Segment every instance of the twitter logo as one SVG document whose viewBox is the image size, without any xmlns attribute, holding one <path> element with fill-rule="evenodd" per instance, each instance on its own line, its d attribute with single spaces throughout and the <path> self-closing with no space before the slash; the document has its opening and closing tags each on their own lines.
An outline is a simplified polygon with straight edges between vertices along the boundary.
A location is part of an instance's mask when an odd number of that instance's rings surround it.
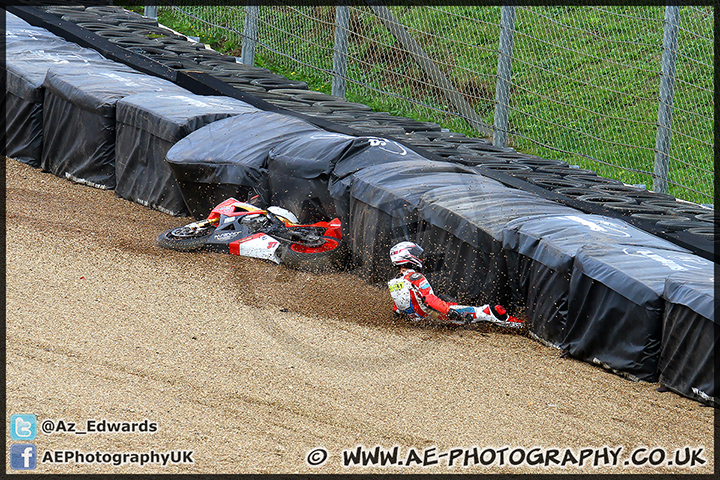
<svg viewBox="0 0 720 480">
<path fill-rule="evenodd" d="M 10 428 L 11 438 L 14 440 L 35 440 L 37 433 L 37 420 L 35 414 L 13 414 L 10 421 L 11 423 Z"/>
</svg>

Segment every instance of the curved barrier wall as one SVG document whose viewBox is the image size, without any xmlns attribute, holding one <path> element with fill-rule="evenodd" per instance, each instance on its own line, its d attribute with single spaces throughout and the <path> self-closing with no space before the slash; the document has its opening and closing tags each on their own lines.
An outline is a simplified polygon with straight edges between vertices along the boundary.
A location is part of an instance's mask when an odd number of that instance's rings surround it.
<svg viewBox="0 0 720 480">
<path fill-rule="evenodd" d="M 115 172 L 117 181 L 115 191 L 119 196 L 174 215 L 189 214 L 180 190 L 166 159 L 166 155 L 169 149 L 188 134 L 212 122 L 235 115 L 256 111 L 254 107 L 233 98 L 213 96 L 200 96 L 189 93 L 167 94 L 145 93 L 128 96 L 117 103 L 117 134 Z"/>
<path fill-rule="evenodd" d="M 562 347 L 573 356 L 646 381 L 654 382 L 658 380 L 658 362 L 661 346 L 664 303 L 662 299 L 666 279 L 672 274 L 682 271 L 705 271 L 715 268 L 711 262 L 692 254 L 643 246 L 584 246 L 575 258 L 570 282 L 567 325 Z"/>
<path fill-rule="evenodd" d="M 621 220 L 580 212 L 570 215 L 522 219 L 522 223 L 509 222 L 503 233 L 503 250 L 507 260 L 509 284 L 512 297 L 511 304 L 519 308 L 524 307 L 528 318 L 530 330 L 543 340 L 558 347 L 562 344 L 566 331 L 570 277 L 576 255 L 583 248 L 589 246 L 644 246 L 688 253 L 688 251 L 670 242 L 651 235 Z"/>
<path fill-rule="evenodd" d="M 660 382 L 682 394 L 714 405 L 713 361 L 716 340 L 711 295 L 713 262 L 708 236 L 685 231 L 681 215 L 698 215 L 690 224 L 712 225 L 703 209 L 581 172 L 565 164 L 492 147 L 488 142 L 438 130 L 435 125 L 398 118 L 302 89 L 307 85 L 263 73 L 256 67 L 246 67 L 211 51 L 189 53 L 193 60 L 141 42 L 147 56 L 137 54 L 51 15 L 22 7 L 21 14 L 105 55 L 90 63 L 86 83 L 72 66 L 44 71 L 37 62 L 7 70 L 8 98 L 24 96 L 26 112 L 7 124 L 8 138 L 18 138 L 24 125 L 37 125 L 40 100 L 48 134 L 41 146 L 50 167 L 76 181 L 110 189 L 108 161 L 114 161 L 114 176 L 120 182 L 139 183 L 145 193 L 128 195 L 132 200 L 179 215 L 182 205 L 196 217 L 204 217 L 214 205 L 231 195 L 241 199 L 259 193 L 265 202 L 282 203 L 312 220 L 338 215 L 343 220 L 343 234 L 360 266 L 357 273 L 380 283 L 392 276 L 386 251 L 396 240 L 415 240 L 428 251 L 428 277 L 438 291 L 451 294 L 464 303 L 508 303 L 517 314 L 526 309 L 533 334 L 575 356 L 632 378 Z M 96 151 L 84 153 L 88 163 L 63 161 L 81 148 L 59 138 L 72 128 L 86 146 L 95 142 Z M 207 95 L 221 95 L 237 102 L 195 108 L 192 102 L 212 102 Z M 402 140 L 357 135 L 360 130 L 402 135 Z M 167 89 L 166 93 L 184 99 L 176 105 L 150 92 Z M 671 218 L 666 231 L 654 226 L 659 211 Z M 37 134 L 15 143 L 38 151 Z M 12 17 L 8 25 L 19 32 L 29 27 Z M 166 37 L 167 45 L 178 46 L 181 39 Z M 650 217 L 632 217 L 631 212 L 651 212 Z M 161 202 L 174 195 L 172 206 Z M 650 233 L 639 232 L 623 220 Z"/>
<path fill-rule="evenodd" d="M 715 316 L 714 279 L 714 268 L 706 268 L 675 273 L 667 277 L 663 294 L 666 301 L 663 319 L 662 347 L 659 361 L 660 383 L 676 392 L 715 407 L 720 406 L 716 392 L 714 347 L 720 339 L 720 333 Z"/>
<path fill-rule="evenodd" d="M 126 96 L 144 92 L 189 93 L 184 89 L 166 80 L 140 73 L 122 64 L 105 60 L 88 67 L 56 66 L 48 71 L 43 84 L 45 95 L 43 107 L 43 153 L 41 159 L 41 168 L 61 177 L 67 177 L 79 183 L 85 183 L 99 188 L 114 189 L 116 185 L 115 169 L 116 119 L 116 103 Z"/>
</svg>

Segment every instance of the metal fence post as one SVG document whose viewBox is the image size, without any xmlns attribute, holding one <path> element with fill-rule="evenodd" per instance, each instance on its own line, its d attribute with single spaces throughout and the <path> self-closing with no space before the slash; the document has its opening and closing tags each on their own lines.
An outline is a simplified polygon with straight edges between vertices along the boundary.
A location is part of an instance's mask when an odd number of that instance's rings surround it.
<svg viewBox="0 0 720 480">
<path fill-rule="evenodd" d="M 677 48 L 678 44 L 679 6 L 666 6 L 665 16 L 660 91 L 658 114 L 658 127 L 656 140 L 653 183 L 653 190 L 662 193 L 666 193 L 669 175 L 669 155 L 670 151 L 676 65 Z"/>
<path fill-rule="evenodd" d="M 347 6 L 336 6 L 336 13 L 334 47 L 333 62 L 332 95 L 344 98 L 346 93 L 347 59 L 349 15 L 349 10 Z"/>
<path fill-rule="evenodd" d="M 144 16 L 150 18 L 157 19 L 158 17 L 158 7 L 157 2 L 152 2 L 152 4 L 148 1 L 145 6 L 144 9 Z"/>
<path fill-rule="evenodd" d="M 245 9 L 245 14 L 242 47 L 241 55 L 242 63 L 248 65 L 254 65 L 255 61 L 255 50 L 257 41 L 259 12 L 260 8 L 258 5 L 251 5 L 249 1 Z"/>
<path fill-rule="evenodd" d="M 428 55 L 420 45 L 408 32 L 402 24 L 387 7 L 376 1 L 365 0 L 378 18 L 409 54 L 421 69 L 427 75 L 434 85 L 438 87 L 451 104 L 456 108 L 460 116 L 470 125 L 483 134 L 490 135 L 492 128 L 484 123 L 473 107 L 459 91 L 455 85 L 448 79 L 444 73 Z"/>
<path fill-rule="evenodd" d="M 505 147 L 507 144 L 507 140 L 509 124 L 509 111 L 510 87 L 512 68 L 512 57 L 514 40 L 515 6 L 501 6 L 501 30 L 500 34 L 496 90 L 494 121 L 493 145 Z"/>
</svg>

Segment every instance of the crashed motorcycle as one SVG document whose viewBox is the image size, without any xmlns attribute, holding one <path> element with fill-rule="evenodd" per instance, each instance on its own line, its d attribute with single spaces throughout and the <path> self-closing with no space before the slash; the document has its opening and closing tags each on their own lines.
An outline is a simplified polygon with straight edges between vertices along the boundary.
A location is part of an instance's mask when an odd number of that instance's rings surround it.
<svg viewBox="0 0 720 480">
<path fill-rule="evenodd" d="M 215 207 L 206 219 L 168 230 L 159 235 L 157 242 L 160 247 L 181 251 L 210 251 L 257 258 L 267 260 L 301 270 L 312 271 L 323 271 L 341 266 L 346 250 L 342 242 L 341 222 L 336 218 L 328 222 L 322 221 L 307 225 L 298 224 L 298 220 L 292 212 L 277 206 L 271 206 L 266 209 L 262 209 L 250 203 L 238 201 L 234 198 L 229 198 Z"/>
</svg>

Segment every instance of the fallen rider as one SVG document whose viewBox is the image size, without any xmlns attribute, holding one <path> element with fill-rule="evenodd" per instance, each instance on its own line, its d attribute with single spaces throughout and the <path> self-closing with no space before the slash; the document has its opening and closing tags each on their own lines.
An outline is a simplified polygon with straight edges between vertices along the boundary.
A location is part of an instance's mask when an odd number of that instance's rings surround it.
<svg viewBox="0 0 720 480">
<path fill-rule="evenodd" d="M 390 259 L 393 265 L 399 268 L 398 276 L 388 282 L 388 286 L 394 302 L 393 310 L 396 315 L 405 316 L 412 320 L 426 319 L 460 325 L 482 322 L 487 322 L 505 327 L 514 328 L 522 328 L 522 322 L 515 317 L 509 316 L 505 308 L 500 305 L 486 305 L 478 307 L 458 305 L 454 302 L 447 302 L 435 295 L 431 286 L 421 271 L 423 266 L 423 249 L 415 243 L 406 241 L 397 244 L 390 249 Z"/>
</svg>

